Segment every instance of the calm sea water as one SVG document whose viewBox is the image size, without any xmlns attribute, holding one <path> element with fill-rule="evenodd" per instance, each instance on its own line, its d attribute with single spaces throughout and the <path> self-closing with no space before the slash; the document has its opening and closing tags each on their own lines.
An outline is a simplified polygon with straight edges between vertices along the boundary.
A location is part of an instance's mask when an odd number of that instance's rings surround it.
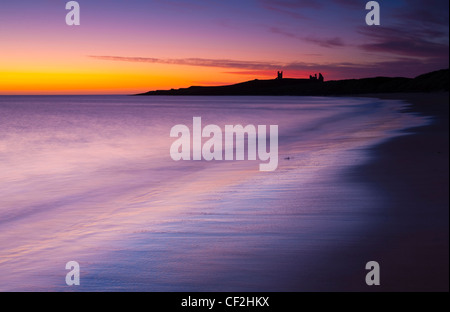
<svg viewBox="0 0 450 312">
<path fill-rule="evenodd" d="M 369 147 L 403 133 L 399 130 L 426 123 L 423 118 L 398 112 L 405 103 L 367 98 L 273 97 L 138 97 L 114 96 L 1 96 L 0 105 L 0 290 L 126 290 L 165 291 L 250 291 L 309 290 L 326 285 L 326 279 L 314 267 L 331 249 L 352 244 L 372 221 L 369 216 L 382 199 L 374 190 L 354 182 L 346 174 L 346 169 L 370 160 Z M 168 136 L 172 125 L 183 124 L 192 127 L 193 116 L 201 116 L 203 125 L 215 124 L 223 128 L 227 124 L 279 125 L 279 166 L 275 172 L 259 172 L 259 161 L 173 161 L 168 152 L 174 139 Z M 65 285 L 66 261 L 79 261 L 81 268 L 81 285 L 69 287 Z"/>
</svg>

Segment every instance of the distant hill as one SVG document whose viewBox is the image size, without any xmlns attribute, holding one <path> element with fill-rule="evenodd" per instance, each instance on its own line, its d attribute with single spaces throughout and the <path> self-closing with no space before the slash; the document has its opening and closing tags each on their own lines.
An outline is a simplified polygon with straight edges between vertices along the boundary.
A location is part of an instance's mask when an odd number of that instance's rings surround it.
<svg viewBox="0 0 450 312">
<path fill-rule="evenodd" d="M 422 92 L 449 91 L 449 69 L 440 70 L 421 75 L 415 78 L 391 77 L 379 77 L 371 78 L 339 80 L 320 82 L 308 79 L 295 79 L 289 78 L 265 80 L 254 80 L 231 85 L 221 86 L 193 86 L 186 88 L 151 91 L 136 95 L 247 95 L 314 95 L 318 96 L 325 95 L 352 95 L 374 93 Z"/>
</svg>

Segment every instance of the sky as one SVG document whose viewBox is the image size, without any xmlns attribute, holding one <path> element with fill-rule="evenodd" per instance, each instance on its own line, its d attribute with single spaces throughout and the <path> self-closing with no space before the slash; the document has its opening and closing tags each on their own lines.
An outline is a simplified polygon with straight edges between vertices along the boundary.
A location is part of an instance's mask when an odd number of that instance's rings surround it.
<svg viewBox="0 0 450 312">
<path fill-rule="evenodd" d="M 0 94 L 128 94 L 160 89 L 187 87 L 193 85 L 222 85 L 250 80 L 275 78 L 278 70 L 284 70 L 284 77 L 303 78 L 321 72 L 327 80 L 384 76 L 414 77 L 427 72 L 449 67 L 449 0 L 380 0 L 381 26 L 368 26 L 365 22 L 367 1 L 355 0 L 192 0 L 188 1 L 166 0 L 80 0 L 80 26 L 68 26 L 65 21 L 67 12 L 65 0 L 0 0 Z"/>
</svg>

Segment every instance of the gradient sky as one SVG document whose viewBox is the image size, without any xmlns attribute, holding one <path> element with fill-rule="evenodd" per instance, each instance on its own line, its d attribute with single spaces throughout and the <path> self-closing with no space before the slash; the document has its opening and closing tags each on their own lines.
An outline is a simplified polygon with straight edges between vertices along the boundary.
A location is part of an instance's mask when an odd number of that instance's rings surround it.
<svg viewBox="0 0 450 312">
<path fill-rule="evenodd" d="M 187 1 L 165 0 L 80 0 L 81 26 L 66 26 L 65 0 L 1 0 L 0 5 L 0 94 L 126 94 L 158 89 L 186 87 L 192 85 L 220 85 L 260 78 L 275 78 L 277 70 L 284 70 L 285 76 L 302 78 L 321 71 L 326 80 L 380 76 L 401 76 L 410 77 L 449 66 L 449 2 L 445 0 L 379 1 L 381 8 L 381 26 L 369 26 L 365 25 L 366 1 L 356 0 L 226 0 L 195 0 Z"/>
</svg>

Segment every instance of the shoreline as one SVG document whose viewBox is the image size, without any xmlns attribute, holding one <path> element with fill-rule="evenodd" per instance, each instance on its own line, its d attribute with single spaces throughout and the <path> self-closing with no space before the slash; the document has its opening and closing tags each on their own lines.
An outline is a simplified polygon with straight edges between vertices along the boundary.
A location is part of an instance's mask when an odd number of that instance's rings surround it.
<svg viewBox="0 0 450 312">
<path fill-rule="evenodd" d="M 339 262 L 344 264 L 342 269 L 347 271 L 345 275 L 340 275 L 345 279 L 338 286 L 340 291 L 449 291 L 449 199 L 448 195 L 449 173 L 449 125 L 448 121 L 449 107 L 448 103 L 449 97 L 448 91 L 440 93 L 398 94 L 376 94 L 367 96 L 383 99 L 402 100 L 409 104 L 404 113 L 414 113 L 433 118 L 431 124 L 404 130 L 408 134 L 391 139 L 374 147 L 369 150 L 373 157 L 369 163 L 352 168 L 348 174 L 350 179 L 373 189 L 388 201 L 381 207 L 377 207 L 375 222 L 363 233 L 355 246 L 336 252 L 335 256 L 340 258 Z M 364 279 L 368 271 L 364 270 L 364 263 L 375 260 L 380 264 L 381 286 L 365 286 Z"/>
</svg>

